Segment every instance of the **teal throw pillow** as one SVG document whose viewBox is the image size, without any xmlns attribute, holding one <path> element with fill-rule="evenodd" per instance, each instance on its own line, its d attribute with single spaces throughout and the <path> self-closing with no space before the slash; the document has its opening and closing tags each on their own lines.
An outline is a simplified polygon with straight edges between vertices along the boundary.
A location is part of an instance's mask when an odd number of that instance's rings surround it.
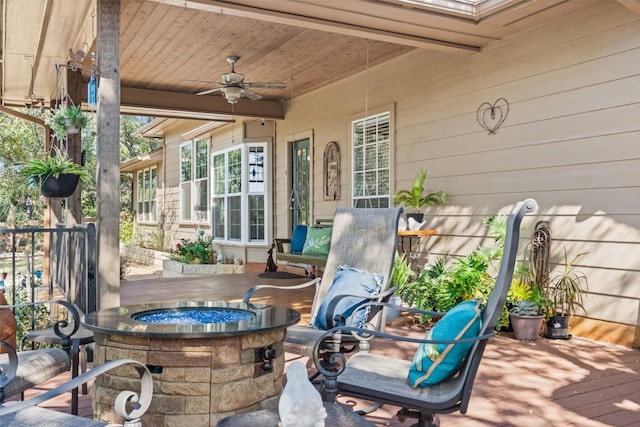
<svg viewBox="0 0 640 427">
<path fill-rule="evenodd" d="M 410 386 L 414 388 L 434 385 L 448 378 L 457 372 L 461 363 L 467 355 L 474 342 L 453 344 L 434 344 L 424 343 L 419 346 L 410 369 L 408 377 Z M 471 300 L 460 303 L 445 314 L 434 326 L 427 335 L 426 339 L 439 340 L 450 340 L 475 337 L 479 335 L 481 327 L 481 315 L 480 300 Z"/>
<path fill-rule="evenodd" d="M 332 227 L 327 227 L 322 228 L 314 227 L 310 227 L 307 231 L 306 238 L 302 252 L 303 255 L 328 255 L 331 241 Z"/>
<path fill-rule="evenodd" d="M 370 311 L 370 306 L 363 308 L 357 309 L 357 307 L 380 293 L 384 275 L 375 273 L 369 273 L 365 271 L 357 269 L 344 265 L 338 267 L 332 283 L 319 308 L 313 323 L 315 327 L 324 330 L 329 329 L 330 324 L 327 320 L 327 316 L 330 316 L 330 321 L 339 315 L 340 320 L 333 320 L 333 327 L 344 326 L 347 320 L 352 316 L 353 323 L 347 326 L 363 327 L 366 322 Z M 351 295 L 341 299 L 336 306 L 333 312 L 329 313 L 329 305 L 334 298 L 341 295 Z"/>
</svg>

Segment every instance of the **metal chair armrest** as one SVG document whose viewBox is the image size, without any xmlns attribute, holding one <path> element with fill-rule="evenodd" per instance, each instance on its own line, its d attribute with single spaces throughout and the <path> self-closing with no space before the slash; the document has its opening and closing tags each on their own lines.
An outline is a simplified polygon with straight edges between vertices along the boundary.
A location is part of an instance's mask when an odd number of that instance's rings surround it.
<svg viewBox="0 0 640 427">
<path fill-rule="evenodd" d="M 267 288 L 271 289 L 288 290 L 303 289 L 313 285 L 317 286 L 316 287 L 316 291 L 317 293 L 317 288 L 320 282 L 321 278 L 316 278 L 311 281 L 296 285 L 288 286 L 264 285 L 257 285 L 247 290 L 243 298 L 243 303 L 248 304 L 252 296 L 257 290 Z"/>
<path fill-rule="evenodd" d="M 55 388 L 26 400 L 8 405 L 0 405 L 0 416 L 6 415 L 12 413 L 34 406 L 77 388 L 83 384 L 103 373 L 120 366 L 128 364 L 134 365 L 140 376 L 141 384 L 141 390 L 139 394 L 135 392 L 126 390 L 122 391 L 116 396 L 114 404 L 114 413 L 125 420 L 124 426 L 129 426 L 138 425 L 140 419 L 148 409 L 151 402 L 153 391 L 153 383 L 150 371 L 143 363 L 132 359 L 121 359 L 107 362 L 101 365 L 95 367 L 88 372 L 78 376 L 63 384 Z M 10 345 L 7 345 L 13 352 L 17 367 L 17 358 L 13 349 Z M 131 402 L 134 402 L 133 409 L 127 411 L 127 406 L 131 407 Z M 7 344 L 0 340 L 0 343 Z"/>
<path fill-rule="evenodd" d="M 361 295 L 349 294 L 336 295 L 328 304 L 326 314 L 326 324 L 328 325 L 328 329 L 335 327 L 335 322 L 341 321 L 347 324 L 346 319 L 341 313 L 335 313 L 337 306 L 342 299 L 349 297 L 363 298 L 363 302 L 357 307 L 355 309 L 352 315 L 360 309 L 369 306 L 377 306 L 380 304 L 384 304 L 397 289 L 397 287 L 393 287 L 381 293 L 367 297 Z M 368 321 L 377 314 L 380 310 L 372 309 L 367 321 Z M 349 325 L 354 324 L 350 322 Z"/>
<path fill-rule="evenodd" d="M 0 305 L 0 308 L 13 308 L 33 306 L 47 304 L 57 304 L 63 306 L 68 311 L 69 315 L 66 319 L 58 320 L 52 325 L 54 333 L 59 337 L 61 346 L 66 352 L 70 354 L 71 348 L 71 340 L 73 336 L 78 330 L 80 326 L 80 316 L 78 311 L 74 305 L 64 300 L 45 300 L 40 301 L 10 305 Z"/>
</svg>

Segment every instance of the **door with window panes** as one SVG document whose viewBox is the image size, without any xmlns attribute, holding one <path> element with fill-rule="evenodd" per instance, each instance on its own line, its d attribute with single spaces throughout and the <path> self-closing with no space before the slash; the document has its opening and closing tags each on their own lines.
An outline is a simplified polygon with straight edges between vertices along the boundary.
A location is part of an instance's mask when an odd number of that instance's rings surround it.
<svg viewBox="0 0 640 427">
<path fill-rule="evenodd" d="M 292 163 L 291 167 L 292 173 L 290 195 L 290 209 L 291 213 L 292 229 L 297 225 L 310 225 L 311 216 L 310 207 L 310 141 L 308 137 L 304 139 L 298 140 L 291 143 L 291 155 Z"/>
</svg>

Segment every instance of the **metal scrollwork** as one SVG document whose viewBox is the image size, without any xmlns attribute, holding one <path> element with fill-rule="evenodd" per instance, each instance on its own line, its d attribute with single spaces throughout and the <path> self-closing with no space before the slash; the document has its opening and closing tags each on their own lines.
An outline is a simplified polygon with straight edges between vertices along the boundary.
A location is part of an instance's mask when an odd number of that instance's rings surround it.
<svg viewBox="0 0 640 427">
<path fill-rule="evenodd" d="M 477 120 L 481 127 L 488 131 L 488 134 L 495 134 L 495 132 L 504 122 L 509 112 L 509 102 L 504 98 L 498 98 L 494 103 L 484 102 L 478 107 L 476 114 Z"/>
</svg>

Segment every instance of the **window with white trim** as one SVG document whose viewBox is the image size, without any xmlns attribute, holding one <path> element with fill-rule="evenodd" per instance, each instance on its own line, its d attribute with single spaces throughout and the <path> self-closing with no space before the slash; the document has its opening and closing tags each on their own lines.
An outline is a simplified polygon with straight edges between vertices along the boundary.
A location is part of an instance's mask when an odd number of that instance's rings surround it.
<svg viewBox="0 0 640 427">
<path fill-rule="evenodd" d="M 386 112 L 357 120 L 352 122 L 352 201 L 354 207 L 373 208 L 390 206 L 390 137 L 391 133 L 390 126 L 390 113 Z"/>
<path fill-rule="evenodd" d="M 207 222 L 209 210 L 209 139 L 194 140 L 180 145 L 180 222 Z"/>
<path fill-rule="evenodd" d="M 154 166 L 149 168 L 144 169 L 137 172 L 137 192 L 136 196 L 137 206 L 137 218 L 138 222 L 156 222 L 157 220 L 156 206 L 157 190 L 157 167 Z"/>
<path fill-rule="evenodd" d="M 267 172 L 268 144 L 262 143 L 252 143 L 213 153 L 212 158 L 212 235 L 215 240 L 266 244 L 267 234 L 268 203 L 266 203 L 269 185 Z"/>
</svg>

